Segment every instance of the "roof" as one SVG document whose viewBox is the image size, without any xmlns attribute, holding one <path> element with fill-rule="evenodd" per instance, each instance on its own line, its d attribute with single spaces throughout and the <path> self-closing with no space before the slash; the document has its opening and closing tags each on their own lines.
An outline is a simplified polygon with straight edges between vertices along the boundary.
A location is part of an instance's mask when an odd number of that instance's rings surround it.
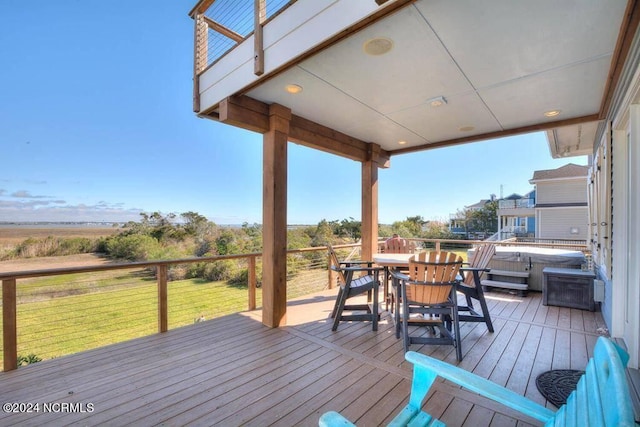
<svg viewBox="0 0 640 427">
<path fill-rule="evenodd" d="M 483 199 L 478 202 L 474 204 L 466 206 L 464 206 L 468 209 L 475 209 L 482 208 L 488 203 L 492 200 L 489 199 Z"/>
<path fill-rule="evenodd" d="M 558 179 L 575 178 L 587 177 L 589 166 L 578 165 L 570 163 L 568 164 L 556 169 L 534 171 L 533 178 L 528 182 L 532 183 L 537 181 Z"/>
</svg>

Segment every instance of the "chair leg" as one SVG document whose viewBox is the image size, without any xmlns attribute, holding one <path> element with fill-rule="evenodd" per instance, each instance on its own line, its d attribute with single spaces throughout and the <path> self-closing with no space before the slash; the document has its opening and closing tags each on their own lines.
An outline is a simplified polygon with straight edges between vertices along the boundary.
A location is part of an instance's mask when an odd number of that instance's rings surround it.
<svg viewBox="0 0 640 427">
<path fill-rule="evenodd" d="M 334 321 L 332 328 L 332 331 L 336 331 L 338 327 L 340 321 L 342 317 L 342 313 L 344 309 L 346 303 L 347 297 L 347 292 L 343 289 L 341 293 L 339 293 L 339 297 L 336 302 L 337 304 L 335 316 Z"/>
<path fill-rule="evenodd" d="M 373 303 L 372 312 L 373 320 L 372 318 L 373 327 L 373 331 L 377 331 L 378 330 L 379 310 L 379 285 L 375 285 L 373 289 Z"/>
<path fill-rule="evenodd" d="M 458 362 L 462 361 L 461 337 L 460 334 L 460 323 L 459 323 L 457 306 L 455 303 L 452 308 L 452 313 L 454 332 L 455 336 L 454 337 L 455 341 L 456 353 L 456 357 Z"/>
<path fill-rule="evenodd" d="M 340 302 L 342 298 L 342 294 L 344 291 L 344 290 L 341 286 L 338 291 L 338 292 L 334 306 L 331 313 L 331 318 L 335 318 L 338 309 L 339 303 Z"/>
<path fill-rule="evenodd" d="M 402 299 L 402 326 L 401 326 L 403 338 L 403 346 L 405 354 L 409 349 L 410 343 L 410 339 L 408 331 L 409 317 L 408 306 L 405 299 L 403 294 Z"/>
<path fill-rule="evenodd" d="M 490 315 L 484 295 L 482 289 L 478 289 L 478 297 L 485 322 L 489 331 L 489 332 L 493 333 L 494 331 L 491 318 Z"/>
</svg>

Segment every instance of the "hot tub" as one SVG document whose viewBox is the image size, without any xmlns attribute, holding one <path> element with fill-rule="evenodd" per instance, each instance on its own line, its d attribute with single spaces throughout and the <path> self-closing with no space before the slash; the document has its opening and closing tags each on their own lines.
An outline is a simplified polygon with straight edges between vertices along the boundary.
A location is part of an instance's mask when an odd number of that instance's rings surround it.
<svg viewBox="0 0 640 427">
<path fill-rule="evenodd" d="M 582 251 L 562 249 L 545 248 L 521 246 L 496 246 L 496 253 L 487 267 L 496 270 L 504 270 L 529 273 L 528 286 L 528 290 L 538 291 L 542 292 L 544 283 L 543 269 L 546 267 L 567 268 L 581 269 L 581 265 L 587 261 Z M 472 253 L 473 249 L 468 252 Z"/>
</svg>

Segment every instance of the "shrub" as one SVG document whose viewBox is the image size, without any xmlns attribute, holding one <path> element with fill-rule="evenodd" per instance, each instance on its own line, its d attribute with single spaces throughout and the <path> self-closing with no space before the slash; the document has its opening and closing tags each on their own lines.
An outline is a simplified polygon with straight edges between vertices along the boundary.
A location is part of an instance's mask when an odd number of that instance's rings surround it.
<svg viewBox="0 0 640 427">
<path fill-rule="evenodd" d="M 106 244 L 107 252 L 111 257 L 132 261 L 140 261 L 147 260 L 151 254 L 157 254 L 161 250 L 159 242 L 151 236 L 145 235 L 119 235 L 108 239 Z"/>
</svg>

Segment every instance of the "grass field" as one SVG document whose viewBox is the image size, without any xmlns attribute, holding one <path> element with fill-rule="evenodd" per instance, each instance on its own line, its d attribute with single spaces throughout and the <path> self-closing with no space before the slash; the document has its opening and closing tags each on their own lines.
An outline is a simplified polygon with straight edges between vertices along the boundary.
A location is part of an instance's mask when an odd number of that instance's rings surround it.
<svg viewBox="0 0 640 427">
<path fill-rule="evenodd" d="M 18 355 L 23 356 L 33 354 L 43 359 L 58 357 L 158 332 L 157 284 L 153 273 L 138 268 L 129 270 L 114 270 L 90 273 L 44 277 L 35 279 L 23 279 L 18 281 Z M 169 327 L 174 328 L 191 324 L 200 319 L 208 319 L 246 310 L 248 306 L 248 291 L 246 286 L 231 285 L 222 281 L 210 282 L 199 279 L 191 279 L 168 282 Z M 92 254 L 13 260 L 0 262 L 0 272 L 19 271 L 103 264 L 111 261 Z M 327 270 L 314 270 L 302 267 L 299 273 L 288 282 L 288 298 L 294 298 L 326 287 Z M 14 230 L 8 238 L 6 232 L 1 235 L 0 244 L 13 244 L 35 235 L 29 230 L 29 236 L 21 235 Z M 65 235 L 76 237 L 100 236 L 104 231 L 92 230 L 87 234 L 85 229 L 71 231 L 67 229 Z M 57 235 L 55 230 L 40 230 L 37 234 L 42 237 Z M 257 307 L 261 306 L 261 293 L 258 289 L 256 300 Z M 0 357 L 2 357 L 2 347 L 0 343 Z"/>
</svg>

